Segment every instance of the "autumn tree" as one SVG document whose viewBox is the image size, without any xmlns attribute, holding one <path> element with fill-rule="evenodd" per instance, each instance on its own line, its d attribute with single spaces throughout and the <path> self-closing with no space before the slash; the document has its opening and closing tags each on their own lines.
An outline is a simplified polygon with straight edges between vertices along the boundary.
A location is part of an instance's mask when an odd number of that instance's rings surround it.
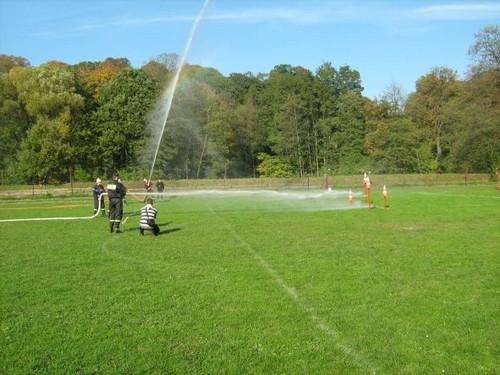
<svg viewBox="0 0 500 375">
<path fill-rule="evenodd" d="M 130 62 L 124 58 L 106 58 L 103 62 L 93 63 L 85 63 L 79 64 L 79 72 L 87 89 L 92 95 L 97 100 L 104 85 L 112 81 L 118 74 L 122 70 L 130 67 Z"/>
<path fill-rule="evenodd" d="M 27 179 L 37 176 L 44 176 L 60 181 L 71 179 L 75 166 L 75 151 L 72 145 L 73 140 L 72 133 L 72 128 L 74 124 L 74 115 L 82 109 L 84 100 L 77 92 L 75 76 L 67 66 L 61 66 L 53 64 L 32 68 L 25 69 L 14 75 L 13 81 L 19 96 L 28 113 L 34 120 L 34 125 L 29 130 L 26 138 L 21 144 L 19 157 L 20 161 L 19 166 L 23 176 Z"/>
<path fill-rule="evenodd" d="M 16 67 L 25 68 L 30 67 L 30 63 L 27 59 L 23 57 L 10 55 L 0 54 L 0 74 L 7 73 L 13 68 Z"/>
</svg>

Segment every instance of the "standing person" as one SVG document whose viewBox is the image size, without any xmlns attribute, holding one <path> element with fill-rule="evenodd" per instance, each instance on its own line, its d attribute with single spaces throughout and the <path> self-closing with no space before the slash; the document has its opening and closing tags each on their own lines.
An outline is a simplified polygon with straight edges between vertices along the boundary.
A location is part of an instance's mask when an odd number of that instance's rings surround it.
<svg viewBox="0 0 500 375">
<path fill-rule="evenodd" d="M 98 214 L 99 206 L 102 213 L 102 216 L 106 216 L 105 207 L 105 203 L 104 196 L 100 195 L 105 192 L 105 189 L 100 178 L 96 178 L 96 184 L 93 189 L 94 203 L 94 215 Z"/>
<path fill-rule="evenodd" d="M 151 180 L 146 179 L 142 180 L 144 181 L 144 187 L 146 191 L 146 193 L 151 193 L 153 184 L 152 184 Z"/>
<path fill-rule="evenodd" d="M 157 191 L 160 195 L 159 196 L 161 199 L 161 194 L 163 193 L 164 189 L 164 182 L 163 184 L 162 180 L 158 180 L 156 184 Z"/>
<path fill-rule="evenodd" d="M 116 233 L 120 233 L 119 229 L 121 222 L 123 214 L 123 199 L 126 194 L 126 189 L 124 185 L 119 181 L 119 173 L 113 173 L 112 180 L 108 183 L 107 187 L 109 202 L 109 229 L 112 234 L 116 225 Z"/>
<path fill-rule="evenodd" d="M 139 226 L 140 234 L 144 236 L 144 230 L 152 230 L 153 234 L 156 236 L 159 234 L 160 230 L 159 226 L 156 223 L 156 218 L 158 210 L 153 206 L 153 199 L 149 197 L 146 200 L 146 205 L 141 208 L 141 216 Z"/>
<path fill-rule="evenodd" d="M 151 192 L 152 192 L 152 189 L 153 185 L 150 179 L 144 179 L 144 187 L 146 191 L 146 196 L 145 194 L 144 202 L 146 202 L 146 200 Z"/>
</svg>

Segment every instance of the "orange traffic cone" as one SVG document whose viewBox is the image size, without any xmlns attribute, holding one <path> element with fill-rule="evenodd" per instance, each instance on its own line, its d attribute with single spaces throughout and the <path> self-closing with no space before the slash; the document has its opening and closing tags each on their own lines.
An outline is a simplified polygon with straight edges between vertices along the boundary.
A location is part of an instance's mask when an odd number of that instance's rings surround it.
<svg viewBox="0 0 500 375">
<path fill-rule="evenodd" d="M 384 208 L 386 209 L 388 208 L 387 201 L 388 194 L 386 186 L 384 184 L 382 192 L 384 201 Z"/>
<path fill-rule="evenodd" d="M 366 195 L 366 200 L 368 207 L 369 211 L 371 208 L 371 199 L 370 197 L 371 183 L 369 179 L 366 184 L 366 191 L 367 197 Z"/>
</svg>

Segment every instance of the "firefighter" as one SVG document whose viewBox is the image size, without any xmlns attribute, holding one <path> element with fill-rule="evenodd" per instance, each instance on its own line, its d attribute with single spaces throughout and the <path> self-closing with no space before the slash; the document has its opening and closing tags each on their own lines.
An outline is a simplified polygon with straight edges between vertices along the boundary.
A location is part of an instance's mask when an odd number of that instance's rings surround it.
<svg viewBox="0 0 500 375">
<path fill-rule="evenodd" d="M 109 201 L 109 206 L 108 210 L 109 214 L 109 225 L 110 233 L 114 233 L 114 227 L 116 227 L 116 233 L 120 233 L 120 226 L 123 214 L 123 199 L 126 194 L 126 189 L 124 185 L 119 181 L 119 173 L 114 173 L 111 181 L 107 184 L 107 189 Z"/>
</svg>

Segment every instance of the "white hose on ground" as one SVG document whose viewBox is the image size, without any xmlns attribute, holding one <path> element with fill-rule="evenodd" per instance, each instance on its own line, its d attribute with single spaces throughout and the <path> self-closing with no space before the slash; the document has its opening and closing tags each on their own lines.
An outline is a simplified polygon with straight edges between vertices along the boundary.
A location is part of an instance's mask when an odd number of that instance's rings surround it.
<svg viewBox="0 0 500 375">
<path fill-rule="evenodd" d="M 57 217 L 35 218 L 26 218 L 10 219 L 6 219 L 0 220 L 0 223 L 5 222 L 14 222 L 35 221 L 43 221 L 64 220 L 83 220 L 92 219 L 96 217 L 100 214 L 101 210 L 101 200 L 102 196 L 107 195 L 107 193 L 101 193 L 101 194 L 98 199 L 99 201 L 98 209 L 95 214 L 91 216 L 75 217 Z"/>
</svg>

